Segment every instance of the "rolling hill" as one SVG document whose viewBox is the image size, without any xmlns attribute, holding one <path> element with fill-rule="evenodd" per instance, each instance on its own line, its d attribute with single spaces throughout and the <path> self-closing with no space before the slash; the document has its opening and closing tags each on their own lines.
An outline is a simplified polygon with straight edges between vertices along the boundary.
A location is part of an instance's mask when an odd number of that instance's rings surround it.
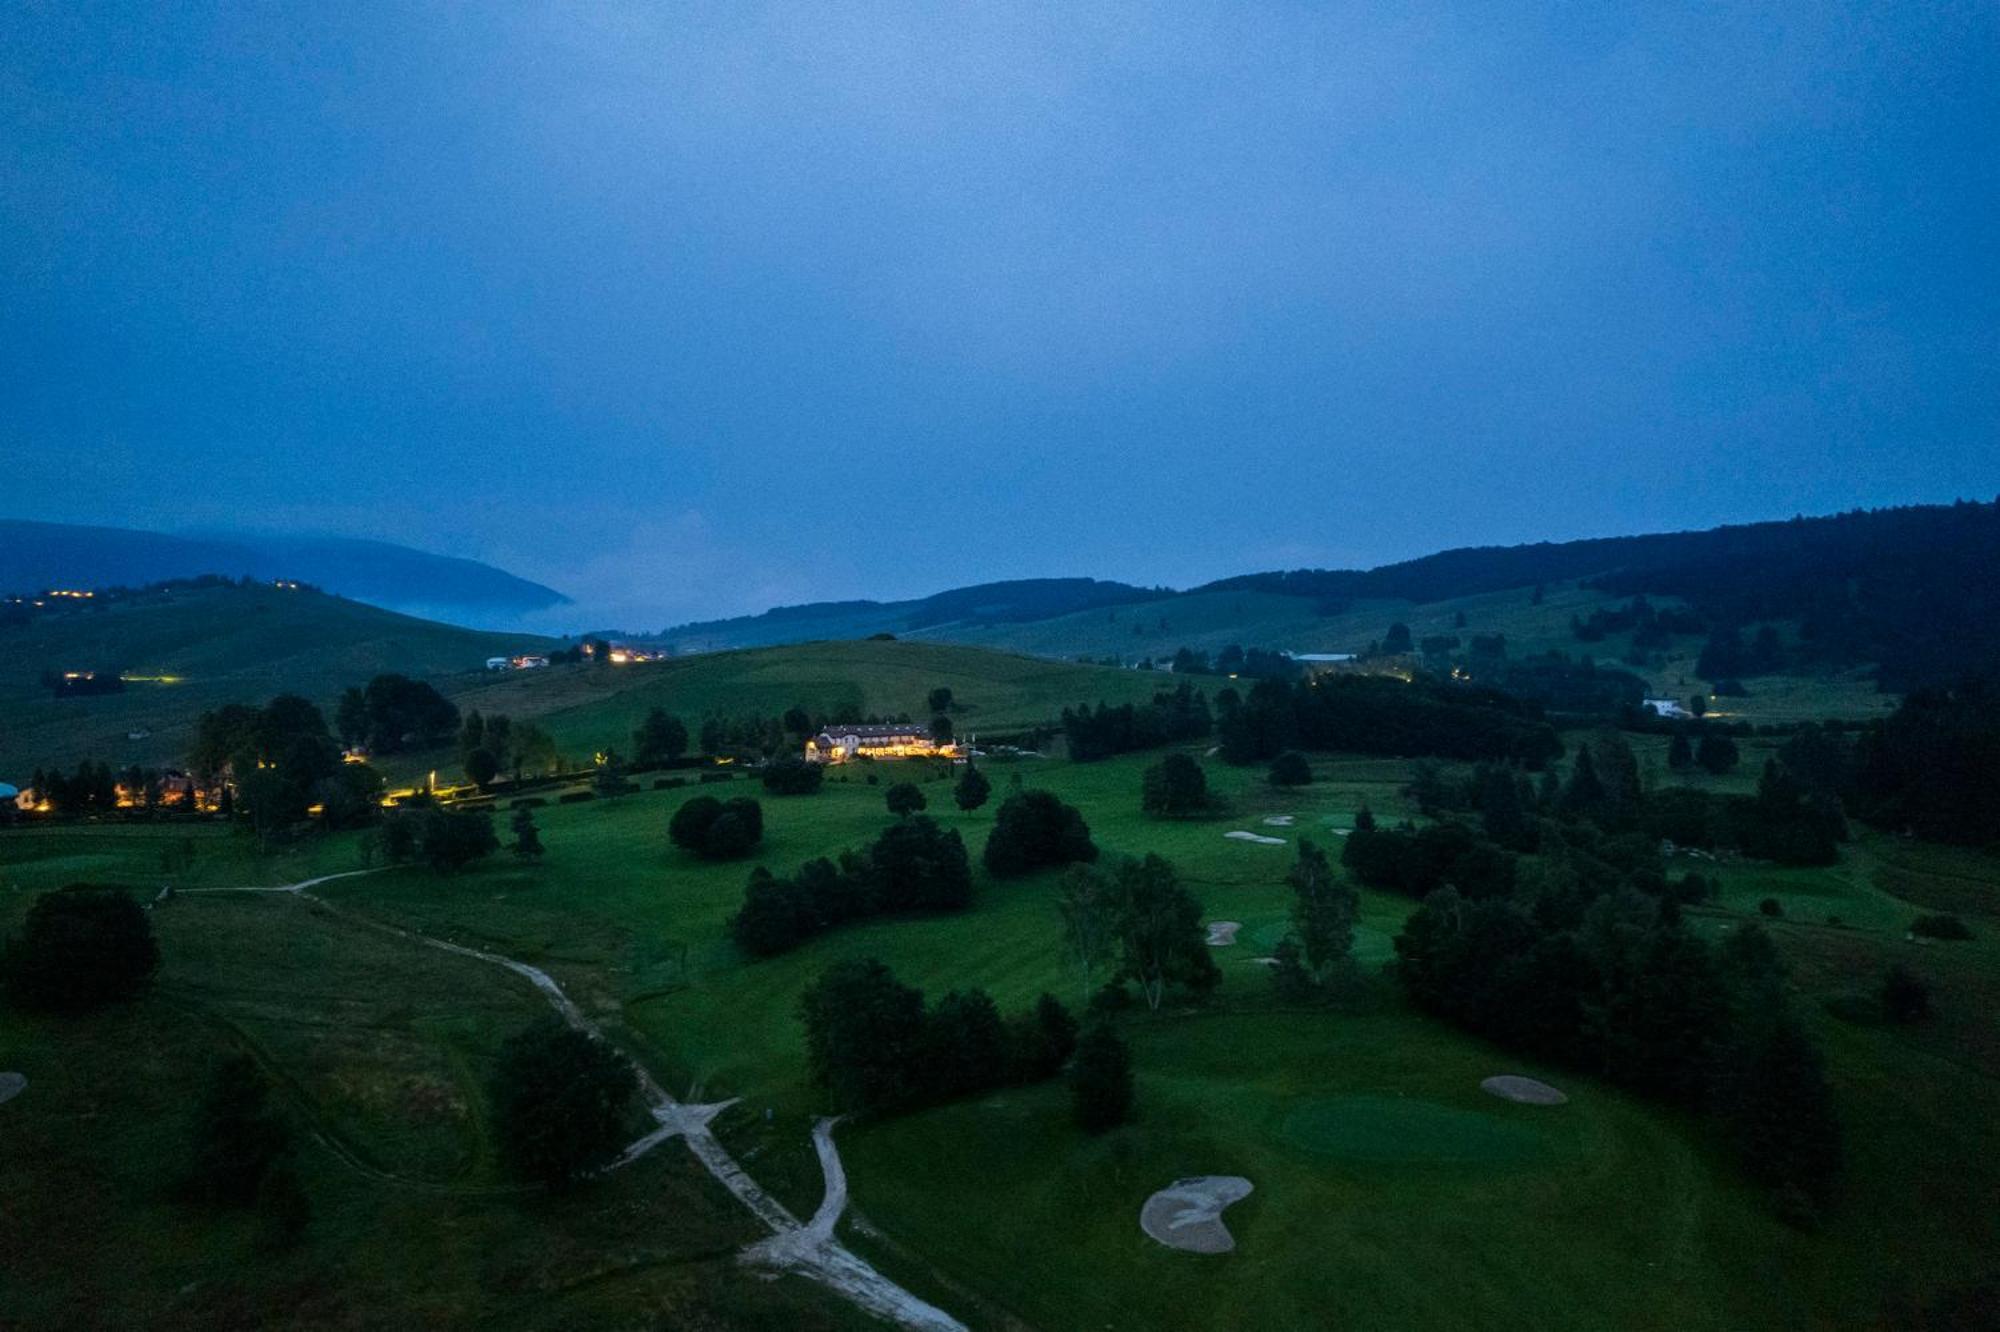
<svg viewBox="0 0 2000 1332">
<path fill-rule="evenodd" d="M 329 707 L 341 690 L 387 670 L 430 679 L 444 688 L 482 681 L 487 656 L 549 645 L 549 639 L 487 633 L 414 618 L 303 588 L 221 584 L 162 588 L 102 604 L 33 617 L 27 624 L 0 626 L 0 779 L 19 784 L 36 765 L 73 763 L 86 757 L 115 764 L 163 764 L 180 758 L 194 720 L 202 711 L 225 703 L 261 701 L 281 692 L 295 692 Z M 130 680 L 123 692 L 99 697 L 55 697 L 41 682 L 42 673 L 72 670 L 121 673 Z"/>
<path fill-rule="evenodd" d="M 569 603 L 564 594 L 479 562 L 434 554 L 391 543 L 346 538 L 245 535 L 183 536 L 121 528 L 0 520 L 0 592 L 25 593 L 54 588 L 89 589 L 116 586 L 142 586 L 166 580 L 211 575 L 300 581 L 371 605 L 457 622 L 504 627 L 525 615 Z"/>
</svg>

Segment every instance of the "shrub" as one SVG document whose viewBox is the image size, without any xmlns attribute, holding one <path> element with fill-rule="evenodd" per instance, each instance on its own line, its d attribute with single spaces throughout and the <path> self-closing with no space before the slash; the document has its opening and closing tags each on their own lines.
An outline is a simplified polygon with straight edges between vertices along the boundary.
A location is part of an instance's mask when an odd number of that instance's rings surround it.
<svg viewBox="0 0 2000 1332">
<path fill-rule="evenodd" d="M 823 765 L 809 762 L 801 757 L 789 755 L 766 762 L 762 770 L 761 779 L 766 790 L 775 795 L 809 795 L 818 792 L 825 778 Z"/>
<path fill-rule="evenodd" d="M 585 789 L 563 793 L 557 797 L 558 804 L 566 805 L 587 802 L 595 799 L 596 793 L 591 790 Z"/>
<path fill-rule="evenodd" d="M 699 795 L 684 802 L 675 812 L 669 822 L 669 839 L 677 846 L 707 860 L 736 859 L 748 854 L 761 842 L 763 827 L 761 807 L 756 800 L 744 797 L 723 801 L 711 796 Z"/>
<path fill-rule="evenodd" d="M 903 817 L 920 812 L 927 807 L 927 800 L 920 788 L 915 783 L 904 781 L 890 786 L 885 794 L 885 803 L 890 813 Z"/>
<path fill-rule="evenodd" d="M 1078 1127 L 1089 1133 L 1101 1133 L 1126 1122 L 1133 1116 L 1134 1084 L 1129 1047 L 1109 1024 L 1098 1020 L 1085 1030 L 1077 1045 L 1071 1079 L 1073 1117 Z"/>
<path fill-rule="evenodd" d="M 679 789 L 687 785 L 687 779 L 683 777 L 663 777 L 654 779 L 651 785 L 653 790 Z"/>
<path fill-rule="evenodd" d="M 1001 804 L 984 852 L 984 865 L 998 878 L 1071 863 L 1094 861 L 1099 854 L 1080 812 L 1046 791 L 1026 791 L 1011 797 Z"/>
<path fill-rule="evenodd" d="M 503 1160 L 514 1174 L 558 1189 L 613 1162 L 625 1143 L 627 1109 L 639 1082 L 628 1060 L 609 1045 L 549 1017 L 510 1038 L 502 1047 L 491 1090 L 495 1127 Z"/>
<path fill-rule="evenodd" d="M 1770 918 L 1781 918 L 1784 914 L 1783 904 L 1777 899 L 1770 896 L 1761 900 L 1758 907 L 1761 914 Z"/>
<path fill-rule="evenodd" d="M 146 912 L 122 890 L 76 885 L 39 896 L 28 914 L 22 935 L 10 940 L 0 961 L 9 998 L 22 1007 L 56 1013 L 79 1013 L 137 996 L 158 967 L 159 951 Z"/>
<path fill-rule="evenodd" d="M 290 1150 L 290 1137 L 283 1123 L 267 1110 L 269 1080 L 250 1058 L 239 1055 L 227 1060 L 216 1069 L 197 1109 L 193 1130 L 192 1160 L 186 1184 L 188 1195 L 212 1205 L 245 1206 L 256 1200 L 267 1173 Z"/>
<path fill-rule="evenodd" d="M 710 784 L 730 782 L 734 779 L 734 774 L 726 771 L 707 771 L 699 774 L 698 780 L 700 784 Z"/>
<path fill-rule="evenodd" d="M 1948 914 L 1922 915 L 1909 927 L 1912 935 L 1943 940 L 1964 941 L 1974 938 L 1973 933 L 1961 918 Z"/>
<path fill-rule="evenodd" d="M 1884 979 L 1881 991 L 1882 1011 L 1889 1021 L 1897 1023 L 1910 1023 L 1929 1017 L 1932 1011 L 1931 992 L 1928 983 L 1905 967 L 1896 964 L 1890 968 Z"/>
<path fill-rule="evenodd" d="M 545 798 L 536 796 L 527 796 L 514 799 L 510 804 L 510 809 L 531 809 L 544 807 L 549 803 Z"/>
<path fill-rule="evenodd" d="M 1312 783 L 1313 776 L 1310 764 L 1305 755 L 1298 750 L 1287 750 L 1280 753 L 1272 762 L 1268 776 L 1271 785 L 1281 787 L 1303 786 Z"/>
</svg>

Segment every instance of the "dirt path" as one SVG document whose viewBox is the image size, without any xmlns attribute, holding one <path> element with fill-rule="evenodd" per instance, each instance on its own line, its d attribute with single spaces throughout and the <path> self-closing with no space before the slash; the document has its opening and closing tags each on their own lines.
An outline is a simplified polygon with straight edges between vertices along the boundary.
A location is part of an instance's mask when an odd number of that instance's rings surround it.
<svg viewBox="0 0 2000 1332">
<path fill-rule="evenodd" d="M 810 1223 L 803 1225 L 748 1174 L 712 1133 L 709 1123 L 734 1101 L 692 1106 L 675 1099 L 636 1061 L 634 1065 L 647 1106 L 660 1127 L 631 1144 L 610 1169 L 626 1166 L 670 1138 L 681 1137 L 702 1165 L 774 1234 L 739 1255 L 744 1262 L 815 1279 L 871 1313 L 917 1332 L 966 1332 L 962 1323 L 896 1284 L 838 1241 L 833 1231 L 847 1204 L 847 1176 L 831 1136 L 836 1120 L 820 1119 L 813 1134 L 826 1182 L 825 1197 Z M 278 888 L 200 890 L 292 893 L 335 916 L 415 943 L 500 966 L 530 981 L 570 1027 L 602 1040 L 603 1034 L 547 972 L 512 958 L 411 931 L 344 910 L 305 890 L 323 883 L 372 872 L 365 870 L 321 877 Z"/>
</svg>

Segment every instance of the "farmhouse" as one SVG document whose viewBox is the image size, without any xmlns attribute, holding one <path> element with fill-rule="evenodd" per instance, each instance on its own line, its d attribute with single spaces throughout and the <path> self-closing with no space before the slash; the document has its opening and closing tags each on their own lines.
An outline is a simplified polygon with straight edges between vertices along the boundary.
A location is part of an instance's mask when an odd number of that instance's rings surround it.
<svg viewBox="0 0 2000 1332">
<path fill-rule="evenodd" d="M 807 742 L 805 756 L 808 761 L 836 764 L 859 758 L 884 759 L 933 756 L 955 752 L 951 746 L 937 744 L 928 725 L 913 723 L 843 724 L 830 727 Z"/>
<path fill-rule="evenodd" d="M 1658 716 L 1665 719 L 1689 719 L 1693 716 L 1678 700 L 1670 698 L 1648 698 L 1643 700 L 1643 706 L 1652 711 Z"/>
</svg>

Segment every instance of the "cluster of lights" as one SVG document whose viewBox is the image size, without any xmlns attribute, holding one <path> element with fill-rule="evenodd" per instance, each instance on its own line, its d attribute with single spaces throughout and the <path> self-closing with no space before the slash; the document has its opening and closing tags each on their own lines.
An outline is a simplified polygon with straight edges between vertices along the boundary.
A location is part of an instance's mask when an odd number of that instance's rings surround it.
<svg viewBox="0 0 2000 1332">
<path fill-rule="evenodd" d="M 273 581 L 273 587 L 285 590 L 298 590 L 302 584 L 294 580 L 279 579 Z"/>
<path fill-rule="evenodd" d="M 93 599 L 95 595 L 94 591 L 85 590 L 51 589 L 44 594 L 49 598 L 83 600 Z"/>
</svg>

